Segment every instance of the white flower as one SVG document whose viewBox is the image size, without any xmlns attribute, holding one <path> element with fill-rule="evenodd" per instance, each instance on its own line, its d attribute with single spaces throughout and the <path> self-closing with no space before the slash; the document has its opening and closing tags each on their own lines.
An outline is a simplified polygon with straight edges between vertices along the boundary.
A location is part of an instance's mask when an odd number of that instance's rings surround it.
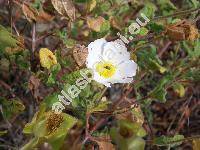
<svg viewBox="0 0 200 150">
<path fill-rule="evenodd" d="M 130 60 L 130 54 L 124 44 L 119 40 L 114 41 L 112 42 L 108 42 L 104 39 L 98 39 L 88 45 L 88 55 L 86 61 L 86 67 L 92 69 L 93 73 L 93 79 L 98 82 L 103 84 L 108 87 L 115 83 L 128 83 L 132 82 L 134 76 L 136 75 L 137 65 L 133 60 Z"/>
</svg>

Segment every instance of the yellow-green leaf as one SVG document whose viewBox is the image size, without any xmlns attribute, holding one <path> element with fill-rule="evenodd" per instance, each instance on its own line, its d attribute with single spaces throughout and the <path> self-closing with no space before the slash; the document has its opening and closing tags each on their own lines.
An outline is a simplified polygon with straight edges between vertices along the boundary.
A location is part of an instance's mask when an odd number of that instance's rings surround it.
<svg viewBox="0 0 200 150">
<path fill-rule="evenodd" d="M 107 107 L 110 102 L 108 101 L 104 101 L 98 104 L 98 105 L 93 108 L 91 108 L 88 110 L 90 113 L 95 112 L 103 111 L 107 109 Z"/>
<path fill-rule="evenodd" d="M 8 32 L 6 28 L 1 25 L 0 26 L 0 50 L 3 50 L 7 47 L 17 47 L 18 42 L 19 43 L 13 36 L 10 32 Z"/>
<path fill-rule="evenodd" d="M 87 21 L 88 27 L 94 31 L 99 32 L 100 32 L 101 28 L 105 21 L 107 21 L 102 17 L 100 16 L 96 18 L 88 18 Z"/>
<path fill-rule="evenodd" d="M 2 130 L 4 131 L 0 131 L 0 136 L 1 136 L 7 133 L 7 130 Z"/>
<path fill-rule="evenodd" d="M 41 66 L 46 68 L 49 69 L 54 65 L 57 64 L 57 60 L 56 57 L 49 49 L 45 48 L 41 48 L 39 52 L 39 54 Z"/>
<path fill-rule="evenodd" d="M 185 89 L 183 85 L 178 83 L 176 83 L 173 87 L 176 93 L 178 93 L 179 97 L 183 97 L 185 94 Z"/>
<path fill-rule="evenodd" d="M 200 138 L 196 139 L 195 138 L 192 142 L 192 144 L 193 150 L 199 150 L 200 148 Z"/>
<path fill-rule="evenodd" d="M 10 119 L 12 116 L 17 115 L 22 112 L 25 108 L 25 107 L 22 102 L 18 99 L 10 99 L 12 100 L 3 99 L 1 100 L 0 98 L 0 103 L 2 106 L 3 116 L 8 119 Z"/>
<path fill-rule="evenodd" d="M 87 4 L 87 9 L 88 11 L 92 11 L 96 6 L 97 3 L 96 0 L 89 0 L 89 2 Z"/>
<path fill-rule="evenodd" d="M 38 144 L 41 142 L 47 142 L 51 145 L 54 150 L 58 150 L 61 147 L 68 132 L 74 125 L 77 121 L 77 119 L 67 114 L 62 113 L 60 114 L 55 114 L 52 112 L 45 112 L 46 106 L 44 103 L 40 108 L 40 109 L 35 115 L 33 118 L 32 122 L 27 124 L 22 132 L 30 134 L 34 134 L 34 138 L 22 148 L 25 149 L 32 149 L 37 148 Z"/>
</svg>

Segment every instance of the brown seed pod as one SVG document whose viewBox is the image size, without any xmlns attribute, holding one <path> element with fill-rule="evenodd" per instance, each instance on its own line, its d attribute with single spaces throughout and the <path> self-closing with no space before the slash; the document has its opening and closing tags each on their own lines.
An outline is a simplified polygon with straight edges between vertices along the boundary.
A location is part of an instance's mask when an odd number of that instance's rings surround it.
<svg viewBox="0 0 200 150">
<path fill-rule="evenodd" d="M 47 124 L 47 128 L 48 134 L 49 134 L 53 132 L 60 127 L 61 124 L 64 120 L 62 115 L 60 114 L 56 114 L 52 112 L 51 112 L 48 117 L 47 122 L 46 126 Z"/>
<path fill-rule="evenodd" d="M 199 36 L 198 30 L 193 24 L 186 20 L 183 20 L 174 24 L 168 25 L 166 28 L 166 33 L 172 41 L 176 41 L 189 40 L 194 40 L 198 38 Z"/>
<path fill-rule="evenodd" d="M 88 51 L 87 47 L 86 47 L 82 45 L 76 45 L 73 50 L 73 56 L 75 60 L 79 67 L 83 66 L 85 64 L 88 53 Z"/>
</svg>

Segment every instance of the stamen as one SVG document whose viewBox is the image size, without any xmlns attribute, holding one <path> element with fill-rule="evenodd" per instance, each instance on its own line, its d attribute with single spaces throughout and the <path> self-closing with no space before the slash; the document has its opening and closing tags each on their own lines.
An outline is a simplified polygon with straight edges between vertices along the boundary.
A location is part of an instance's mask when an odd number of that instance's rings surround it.
<svg viewBox="0 0 200 150">
<path fill-rule="evenodd" d="M 116 70 L 116 68 L 112 63 L 108 62 L 101 62 L 96 65 L 96 70 L 100 75 L 101 76 L 105 78 L 109 78 L 113 76 L 115 74 Z"/>
</svg>

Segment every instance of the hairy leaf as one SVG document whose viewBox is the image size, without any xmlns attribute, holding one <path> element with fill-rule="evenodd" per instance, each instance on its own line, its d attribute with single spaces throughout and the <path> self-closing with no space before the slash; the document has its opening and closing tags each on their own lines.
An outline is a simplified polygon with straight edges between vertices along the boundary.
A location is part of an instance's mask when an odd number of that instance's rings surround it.
<svg viewBox="0 0 200 150">
<path fill-rule="evenodd" d="M 45 48 L 41 48 L 39 52 L 39 54 L 41 66 L 46 68 L 49 69 L 54 65 L 57 64 L 57 60 L 55 56 L 49 49 Z"/>
<path fill-rule="evenodd" d="M 154 139 L 154 144 L 162 146 L 170 145 L 172 147 L 180 145 L 182 142 L 181 140 L 185 139 L 184 138 L 184 136 L 182 135 L 174 135 L 173 137 L 169 137 L 165 136 L 158 137 Z"/>
<path fill-rule="evenodd" d="M 66 16 L 66 15 L 73 21 L 74 21 L 76 16 L 75 15 L 75 7 L 72 1 L 73 0 L 51 0 L 52 3 L 54 7 L 58 12 L 59 13 L 64 16 Z"/>
</svg>

